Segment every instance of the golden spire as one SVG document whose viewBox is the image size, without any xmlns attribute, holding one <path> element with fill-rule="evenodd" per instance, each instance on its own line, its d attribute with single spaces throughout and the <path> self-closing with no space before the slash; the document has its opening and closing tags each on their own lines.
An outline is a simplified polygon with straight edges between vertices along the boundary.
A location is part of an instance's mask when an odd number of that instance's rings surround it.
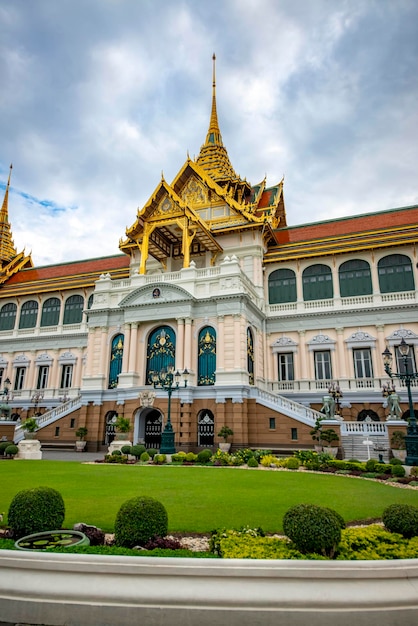
<svg viewBox="0 0 418 626">
<path fill-rule="evenodd" d="M 237 180 L 238 178 L 233 168 L 226 150 L 223 144 L 218 122 L 216 102 L 216 80 L 215 67 L 216 57 L 214 53 L 212 58 L 213 62 L 212 103 L 209 127 L 205 142 L 201 148 L 200 153 L 196 161 L 208 174 L 214 180 L 220 184 L 228 182 L 232 180 Z"/>
<path fill-rule="evenodd" d="M 10 224 L 8 218 L 8 200 L 12 168 L 12 164 L 11 164 L 3 202 L 0 214 L 0 266 L 3 267 L 15 257 L 17 253 L 12 238 Z"/>
</svg>

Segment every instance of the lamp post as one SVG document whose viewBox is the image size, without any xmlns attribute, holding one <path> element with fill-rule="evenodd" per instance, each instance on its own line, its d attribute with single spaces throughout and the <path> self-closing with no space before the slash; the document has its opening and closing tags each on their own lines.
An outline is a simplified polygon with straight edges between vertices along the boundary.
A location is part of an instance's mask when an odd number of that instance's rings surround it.
<svg viewBox="0 0 418 626">
<path fill-rule="evenodd" d="M 328 390 L 328 394 L 332 396 L 336 404 L 336 415 L 340 415 L 339 409 L 340 405 L 340 400 L 343 396 L 343 394 L 338 384 L 334 382 L 329 386 Z"/>
<path fill-rule="evenodd" d="M 409 407 L 409 414 L 407 430 L 407 434 L 405 438 L 406 452 L 406 457 L 405 464 L 412 466 L 418 464 L 418 434 L 417 421 L 415 415 L 411 390 L 411 382 L 418 379 L 418 373 L 409 372 L 408 356 L 410 348 L 403 337 L 399 346 L 399 351 L 402 357 L 405 373 L 397 372 L 392 372 L 391 366 L 393 355 L 387 346 L 385 350 L 382 354 L 384 363 L 384 367 L 386 372 L 390 378 L 397 377 L 402 381 L 404 381 L 407 388 Z"/>
<path fill-rule="evenodd" d="M 38 391 L 32 396 L 31 401 L 34 405 L 34 416 L 38 415 L 38 406 L 40 402 L 43 398 L 44 396 L 44 392 L 40 391 Z"/>
<path fill-rule="evenodd" d="M 151 378 L 154 388 L 159 388 L 168 392 L 168 399 L 167 420 L 163 431 L 161 435 L 161 443 L 160 452 L 163 454 L 175 454 L 174 440 L 175 436 L 171 422 L 171 398 L 173 391 L 174 391 L 180 388 L 180 380 L 183 376 L 184 388 L 187 386 L 189 372 L 185 369 L 181 375 L 178 371 L 174 374 L 174 366 L 170 365 L 167 369 L 163 368 L 160 372 L 151 372 Z"/>
</svg>

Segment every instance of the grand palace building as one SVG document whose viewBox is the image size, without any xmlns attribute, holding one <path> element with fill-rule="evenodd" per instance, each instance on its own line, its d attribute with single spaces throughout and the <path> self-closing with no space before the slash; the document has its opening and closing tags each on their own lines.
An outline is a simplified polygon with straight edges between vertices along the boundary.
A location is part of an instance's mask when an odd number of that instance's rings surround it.
<svg viewBox="0 0 418 626">
<path fill-rule="evenodd" d="M 409 414 L 406 388 L 398 378 L 392 379 L 400 398 L 401 411 L 396 424 L 389 414 L 384 386 L 389 383 L 381 355 L 387 346 L 394 354 L 394 370 L 406 367 L 398 352 L 402 338 L 409 345 L 409 371 L 415 371 L 418 340 L 418 205 L 295 226 L 287 225 L 283 180 L 269 187 L 265 180 L 252 184 L 236 174 L 223 142 L 218 122 L 214 73 L 209 129 L 196 160 L 188 158 L 170 184 L 162 177 L 146 203 L 132 218 L 114 256 L 36 267 L 30 255 L 16 250 L 12 238 L 13 206 L 9 206 L 10 175 L 0 214 L 0 387 L 3 396 L 0 435 L 18 441 L 21 436 L 20 420 L 36 415 L 39 423 L 38 438 L 44 446 L 74 445 L 76 429 L 85 425 L 88 451 L 105 450 L 113 438 L 116 414 L 131 420 L 130 440 L 158 448 L 170 409 L 176 449 L 185 451 L 217 446 L 222 425 L 232 428 L 231 445 L 283 450 L 313 447 L 311 431 L 329 393 L 337 401 L 333 420 L 345 456 L 354 455 L 356 436 L 379 436 L 384 450 L 392 426 L 398 428 Z M 156 375 L 172 367 L 180 374 L 178 389 L 153 388 Z"/>
</svg>

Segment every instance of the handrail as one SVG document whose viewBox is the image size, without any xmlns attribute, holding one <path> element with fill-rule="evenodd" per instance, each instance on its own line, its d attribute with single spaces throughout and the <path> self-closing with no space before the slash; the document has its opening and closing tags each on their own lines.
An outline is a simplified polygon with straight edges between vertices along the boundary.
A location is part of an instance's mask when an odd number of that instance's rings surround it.
<svg viewBox="0 0 418 626">
<path fill-rule="evenodd" d="M 38 423 L 38 429 L 50 424 L 76 409 L 80 408 L 81 404 L 81 394 L 75 398 L 70 399 L 47 411 L 40 416 L 35 417 Z M 14 437 L 14 442 L 17 443 L 24 438 L 24 431 L 21 423 L 18 423 L 15 428 Z"/>
</svg>

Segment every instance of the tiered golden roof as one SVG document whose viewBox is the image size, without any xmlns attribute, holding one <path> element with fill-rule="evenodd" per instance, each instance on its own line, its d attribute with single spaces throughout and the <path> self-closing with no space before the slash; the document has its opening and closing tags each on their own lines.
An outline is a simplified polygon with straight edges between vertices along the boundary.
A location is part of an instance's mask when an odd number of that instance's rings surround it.
<svg viewBox="0 0 418 626">
<path fill-rule="evenodd" d="M 0 267 L 2 268 L 16 256 L 17 252 L 12 239 L 11 229 L 8 217 L 8 201 L 12 166 L 11 164 L 2 207 L 0 213 Z"/>
</svg>

